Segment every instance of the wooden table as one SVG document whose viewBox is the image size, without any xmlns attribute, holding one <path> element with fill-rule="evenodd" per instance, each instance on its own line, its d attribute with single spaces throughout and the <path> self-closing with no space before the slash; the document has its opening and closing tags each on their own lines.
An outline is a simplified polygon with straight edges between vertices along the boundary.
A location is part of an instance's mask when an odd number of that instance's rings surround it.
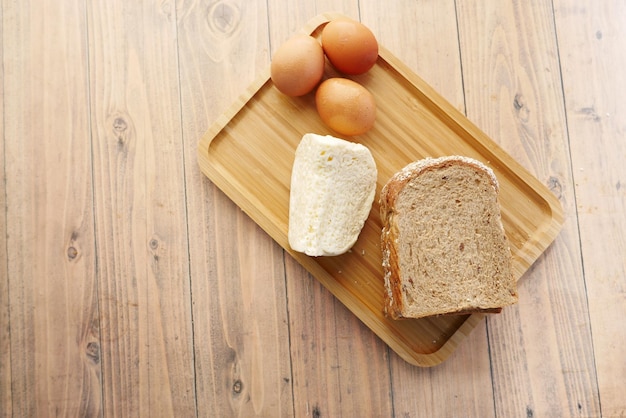
<svg viewBox="0 0 626 418">
<path fill-rule="evenodd" d="M 2 76 L 0 141 L 0 417 L 104 416 L 108 417 L 277 416 L 320 417 L 626 417 L 626 265 L 626 3 L 620 0 L 452 1 L 372 0 L 262 1 L 242 0 L 145 2 L 120 0 L 43 2 L 3 1 L 0 8 Z M 430 369 L 408 365 L 287 254 L 199 171 L 196 159 L 198 141 L 209 126 L 269 64 L 272 51 L 311 18 L 324 11 L 337 11 L 365 22 L 383 44 L 555 193 L 564 207 L 566 221 L 559 237 L 519 281 L 520 303 L 482 321 L 447 361 Z"/>
</svg>

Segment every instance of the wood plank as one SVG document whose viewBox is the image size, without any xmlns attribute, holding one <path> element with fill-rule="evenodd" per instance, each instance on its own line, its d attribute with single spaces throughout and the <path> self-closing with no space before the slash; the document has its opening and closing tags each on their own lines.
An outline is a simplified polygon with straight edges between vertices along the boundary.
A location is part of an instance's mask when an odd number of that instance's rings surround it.
<svg viewBox="0 0 626 418">
<path fill-rule="evenodd" d="M 264 3 L 240 0 L 214 3 L 207 1 L 185 2 L 178 11 L 178 27 L 181 93 L 185 147 L 187 200 L 192 281 L 198 416 L 293 416 L 292 383 L 283 257 L 280 247 L 239 209 L 200 172 L 197 165 L 197 143 L 208 127 L 230 104 L 269 62 L 269 48 L 267 14 Z"/>
<path fill-rule="evenodd" d="M 91 123 L 93 130 L 94 179 L 99 283 L 98 291 L 102 320 L 100 324 L 104 410 L 110 416 L 163 416 L 196 417 L 194 377 L 189 256 L 186 223 L 184 169 L 176 42 L 176 11 L 173 2 L 130 2 L 121 1 L 89 1 L 87 7 L 90 67 Z"/>
<path fill-rule="evenodd" d="M 0 71 L 0 405 L 4 406 L 0 410 L 0 418 L 8 418 L 12 416 L 12 398 L 11 387 L 12 375 L 11 371 L 10 336 L 9 292 L 7 240 L 7 199 L 5 145 L 6 141 L 4 129 L 4 71 Z M 3 10 L 0 2 L 0 62 L 4 65 L 3 27 L 4 28 Z"/>
<path fill-rule="evenodd" d="M 376 336 L 325 288 L 291 257 L 286 254 L 285 258 L 287 291 L 289 306 L 290 342 L 293 372 L 293 387 L 295 411 L 297 416 L 386 416 L 390 414 L 391 404 L 387 346 Z M 269 12 L 271 52 L 275 51 L 281 44 L 303 28 L 316 15 L 329 11 L 336 11 L 355 19 L 359 19 L 358 2 L 346 0 L 340 2 L 318 1 L 312 2 L 294 2 L 274 1 L 268 3 Z"/>
<path fill-rule="evenodd" d="M 94 241 L 93 196 L 91 170 L 87 48 L 84 4 L 79 2 L 48 3 L 34 2 L 3 2 L 4 137 L 5 141 L 7 269 L 10 317 L 11 403 L 7 409 L 14 416 L 102 416 L 102 396 Z"/>
<path fill-rule="evenodd" d="M 294 379 L 293 386 L 296 416 L 390 416 L 392 412 L 391 387 L 389 376 L 389 348 L 351 312 L 314 278 L 304 272 L 302 268 L 293 258 L 286 256 L 288 284 L 291 349 Z"/>
<path fill-rule="evenodd" d="M 379 43 L 383 45 L 450 102 L 457 109 L 462 112 L 465 110 L 460 57 L 455 14 L 455 2 L 451 0 L 436 2 L 417 2 L 409 0 L 401 0 L 386 4 L 372 0 L 360 0 L 360 10 L 363 21 L 376 33 Z"/>
<path fill-rule="evenodd" d="M 464 112 L 464 102 L 460 54 L 454 1 L 419 3 L 408 1 L 388 3 L 361 1 L 361 11 L 364 19 L 372 20 L 370 25 L 377 35 L 380 43 L 392 51 L 397 51 L 396 55 L 460 111 Z M 392 354 L 391 361 L 393 396 L 393 406 L 396 416 L 450 416 L 461 410 L 469 416 L 494 417 L 493 398 L 486 330 L 484 322 L 476 328 L 451 357 L 442 364 L 430 369 L 421 369 L 408 366 L 403 360 Z M 466 384 L 467 380 L 474 382 L 473 386 Z M 420 390 L 427 387 L 434 390 Z"/>
<path fill-rule="evenodd" d="M 284 0 L 268 0 L 268 16 L 271 53 L 275 52 L 280 45 L 304 27 L 309 21 L 319 15 L 329 12 L 339 13 L 356 20 L 360 20 L 359 4 L 359 0 L 320 0 L 292 2 Z"/>
<path fill-rule="evenodd" d="M 340 9 L 361 18 L 385 39 L 381 41 L 459 108 L 464 111 L 463 80 L 455 59 L 448 34 L 451 16 L 430 11 L 449 8 L 452 2 L 357 3 L 308 2 L 299 5 L 257 2 L 209 0 L 146 6 L 90 3 L 88 14 L 83 3 L 48 6 L 40 2 L 3 2 L 0 11 L 0 241 L 0 416 L 194 415 L 258 415 L 503 416 L 556 415 L 625 416 L 623 392 L 625 327 L 616 319 L 625 315 L 625 207 L 622 91 L 626 91 L 624 32 L 625 8 L 618 1 L 598 2 L 554 1 L 554 17 L 549 1 L 520 4 L 457 2 L 469 116 L 558 194 L 568 213 L 567 225 L 558 240 L 521 281 L 522 303 L 476 328 L 447 362 L 429 370 L 412 367 L 392 353 L 339 302 L 309 275 L 199 172 L 196 163 L 196 143 L 209 125 L 267 65 L 273 48 L 317 12 Z M 93 141 L 97 182 L 97 240 L 94 232 L 90 116 L 96 130 Z M 95 106 L 90 114 L 89 74 Z M 188 221 L 184 214 L 184 199 L 190 203 Z M 157 174 L 156 164 L 164 166 L 166 174 Z"/>
<path fill-rule="evenodd" d="M 496 412 L 500 416 L 596 416 L 600 415 L 589 320 L 585 295 L 585 286 L 578 244 L 575 199 L 571 186 L 572 180 L 555 32 L 550 1 L 506 3 L 495 1 L 470 1 L 458 3 L 457 16 L 459 23 L 465 92 L 468 117 L 474 121 L 558 196 L 567 214 L 567 220 L 558 239 L 519 282 L 520 304 L 488 319 L 488 326 Z"/>
<path fill-rule="evenodd" d="M 624 259 L 626 252 L 626 216 L 626 164 L 625 118 L 626 106 L 623 99 L 626 92 L 626 50 L 624 42 L 626 38 L 626 4 L 618 0 L 601 2 L 558 0 L 555 4 L 555 15 L 568 125 L 581 247 L 583 255 L 586 287 L 592 331 L 602 415 L 608 417 L 626 417 L 626 399 L 624 395 L 626 327 L 620 318 L 626 317 L 626 265 Z"/>
</svg>

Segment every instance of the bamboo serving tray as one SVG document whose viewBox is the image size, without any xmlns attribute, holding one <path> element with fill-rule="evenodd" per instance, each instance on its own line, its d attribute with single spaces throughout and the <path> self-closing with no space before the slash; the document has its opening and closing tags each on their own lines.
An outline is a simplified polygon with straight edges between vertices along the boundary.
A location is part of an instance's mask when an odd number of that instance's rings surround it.
<svg viewBox="0 0 626 418">
<path fill-rule="evenodd" d="M 350 252 L 336 257 L 311 257 L 290 250 L 287 238 L 290 182 L 295 150 L 304 133 L 340 135 L 329 130 L 320 120 L 315 109 L 314 93 L 298 98 L 285 97 L 272 85 L 268 68 L 210 128 L 200 141 L 197 160 L 202 172 L 363 322 L 407 362 L 419 366 L 433 366 L 445 360 L 476 325 L 484 318 L 484 314 L 436 317 L 416 320 L 390 320 L 383 315 L 384 287 L 380 244 L 381 226 L 378 199 L 381 188 L 392 175 L 410 162 L 429 156 L 464 155 L 481 161 L 493 169 L 499 181 L 503 224 L 511 245 L 514 273 L 518 280 L 555 238 L 564 222 L 560 203 L 550 190 L 529 173 L 448 102 L 381 45 L 378 62 L 367 74 L 351 77 L 371 91 L 377 101 L 377 118 L 374 128 L 366 134 L 348 139 L 362 143 L 370 149 L 378 167 L 377 197 L 358 240 Z M 310 21 L 301 31 L 319 37 L 323 26 L 339 15 L 323 14 Z M 328 65 L 325 76 L 337 75 Z"/>
</svg>

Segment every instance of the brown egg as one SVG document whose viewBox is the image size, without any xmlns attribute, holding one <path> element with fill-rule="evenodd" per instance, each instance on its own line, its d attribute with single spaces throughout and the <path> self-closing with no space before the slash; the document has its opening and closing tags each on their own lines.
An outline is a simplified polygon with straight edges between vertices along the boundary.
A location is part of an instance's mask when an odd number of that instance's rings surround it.
<svg viewBox="0 0 626 418">
<path fill-rule="evenodd" d="M 322 46 L 325 53 L 329 60 L 336 69 L 345 74 L 355 75 L 367 72 L 376 63 L 378 56 L 378 43 L 374 35 L 366 26 L 357 21 L 345 18 L 340 18 L 329 22 L 323 29 L 321 37 Z"/>
<path fill-rule="evenodd" d="M 315 98 L 317 110 L 322 121 L 329 127 L 339 133 L 350 136 L 363 134 L 373 127 L 376 116 L 376 106 L 374 97 L 367 89 L 357 82 L 344 78 L 330 78 L 321 83 L 317 89 Z"/>
<path fill-rule="evenodd" d="M 315 88 L 322 78 L 324 71 L 325 60 L 323 50 L 319 42 L 314 38 L 308 35 L 296 35 L 281 45 L 272 57 L 271 68 L 271 79 L 279 91 L 289 96 L 301 96 L 310 92 Z"/>
</svg>

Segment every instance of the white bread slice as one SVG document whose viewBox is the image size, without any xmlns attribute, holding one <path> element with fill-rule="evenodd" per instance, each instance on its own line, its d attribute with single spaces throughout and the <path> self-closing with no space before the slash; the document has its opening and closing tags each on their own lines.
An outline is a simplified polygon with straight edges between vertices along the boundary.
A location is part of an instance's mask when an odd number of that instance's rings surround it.
<svg viewBox="0 0 626 418">
<path fill-rule="evenodd" d="M 385 313 L 393 319 L 418 318 L 437 315 L 483 312 L 500 312 L 501 307 L 517 303 L 516 281 L 511 270 L 511 253 L 502 223 L 498 197 L 499 185 L 492 170 L 477 160 L 458 156 L 423 159 L 410 164 L 394 175 L 381 190 L 380 207 L 383 227 L 382 234 L 383 265 L 385 285 Z"/>
<path fill-rule="evenodd" d="M 304 135 L 296 150 L 292 171 L 289 210 L 288 240 L 292 249 L 310 256 L 330 256 L 344 254 L 354 245 L 370 212 L 374 200 L 377 174 L 375 162 L 368 148 L 363 145 L 330 136 L 323 136 L 309 133 Z"/>
</svg>

